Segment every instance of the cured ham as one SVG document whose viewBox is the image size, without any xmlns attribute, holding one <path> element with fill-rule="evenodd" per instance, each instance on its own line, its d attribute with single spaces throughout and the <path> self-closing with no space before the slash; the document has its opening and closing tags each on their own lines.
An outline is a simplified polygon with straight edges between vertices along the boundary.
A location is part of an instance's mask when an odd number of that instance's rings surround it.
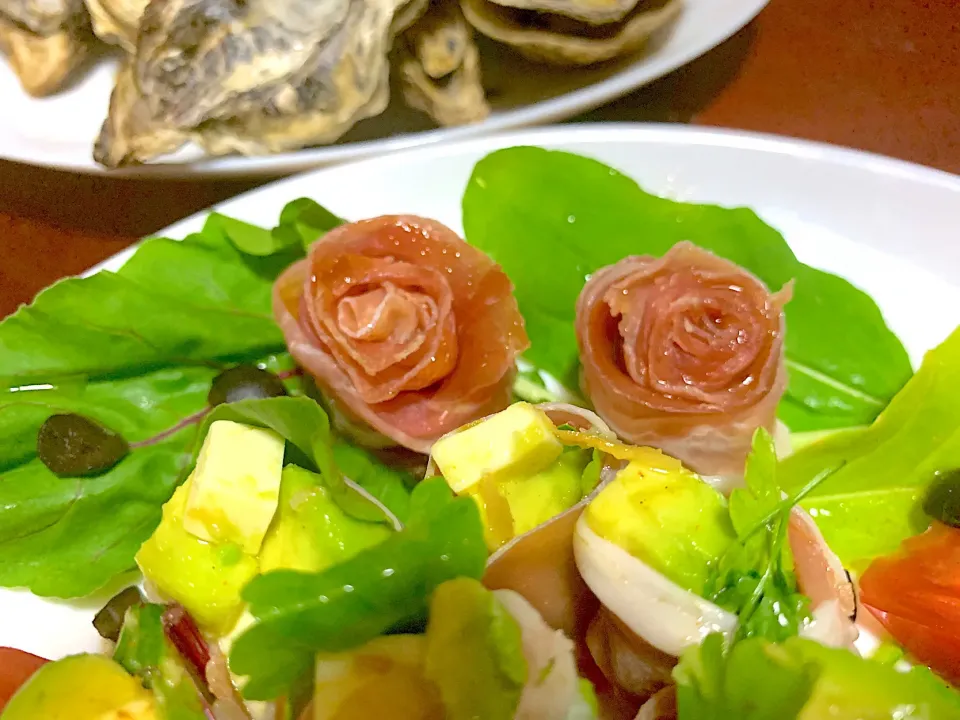
<svg viewBox="0 0 960 720">
<path fill-rule="evenodd" d="M 307 258 L 291 266 L 279 277 L 274 289 L 274 312 L 293 357 L 313 378 L 344 420 L 363 423 L 394 443 L 425 454 L 438 437 L 468 422 L 500 410 L 509 404 L 517 356 L 530 345 L 508 278 L 492 260 L 437 221 L 410 216 L 386 216 L 337 227 L 311 246 Z"/>
<path fill-rule="evenodd" d="M 776 407 L 787 385 L 783 352 L 784 324 L 783 307 L 791 295 L 789 286 L 772 295 L 758 279 L 736 265 L 683 241 L 659 259 L 647 256 L 629 257 L 592 275 L 578 298 L 576 328 L 583 368 L 581 385 L 598 413 L 620 437 L 636 444 L 658 447 L 703 475 L 741 475 L 754 431 L 762 426 L 773 432 Z"/>
</svg>

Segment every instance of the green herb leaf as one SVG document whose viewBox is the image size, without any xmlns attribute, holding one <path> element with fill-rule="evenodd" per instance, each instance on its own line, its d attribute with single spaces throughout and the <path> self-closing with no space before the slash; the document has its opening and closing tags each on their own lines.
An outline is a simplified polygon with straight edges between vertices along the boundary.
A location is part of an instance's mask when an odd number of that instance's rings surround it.
<svg viewBox="0 0 960 720">
<path fill-rule="evenodd" d="M 238 249 L 245 254 L 255 256 L 270 256 L 292 245 L 274 237 L 271 231 L 219 213 L 211 212 L 206 220 L 204 232 L 208 233 L 213 232 L 220 232 Z"/>
<path fill-rule="evenodd" d="M 760 427 L 755 433 L 751 452 L 747 460 L 745 476 L 746 487 L 734 489 L 729 501 L 730 517 L 739 539 L 721 558 L 714 576 L 709 584 L 708 597 L 719 606 L 739 614 L 738 639 L 760 636 L 777 642 L 797 634 L 805 619 L 809 617 L 808 600 L 798 592 L 795 578 L 783 566 L 790 556 L 786 538 L 789 515 L 795 502 L 794 498 L 784 501 L 777 479 L 777 460 L 774 441 L 769 432 Z"/>
<path fill-rule="evenodd" d="M 433 593 L 426 636 L 425 676 L 437 685 L 449 720 L 514 720 L 528 672 L 518 623 L 497 600 L 495 596 L 472 578 L 458 578 L 442 584 Z"/>
<path fill-rule="evenodd" d="M 278 224 L 271 233 L 275 243 L 282 247 L 298 246 L 302 249 L 308 248 L 311 244 L 328 231 L 346 222 L 311 199 L 307 198 L 299 198 L 288 203 L 282 210 Z"/>
<path fill-rule="evenodd" d="M 725 650 L 723 635 L 711 634 L 702 644 L 685 652 L 673 674 L 677 684 L 678 720 L 793 720 L 798 717 L 810 696 L 819 671 L 815 664 L 784 652 L 778 647 L 757 639 L 737 642 L 729 652 Z"/>
<path fill-rule="evenodd" d="M 366 450 L 350 444 L 338 438 L 333 444 L 333 452 L 335 463 L 344 475 L 362 487 L 384 504 L 401 522 L 405 522 L 408 516 L 410 503 L 410 488 L 418 480 L 408 474 L 390 467 L 382 463 Z"/>
<path fill-rule="evenodd" d="M 800 264 L 780 234 L 747 209 L 675 202 L 645 193 L 633 181 L 598 161 L 566 153 L 530 147 L 516 147 L 492 153 L 478 163 L 463 198 L 463 223 L 468 241 L 491 255 L 510 276 L 532 346 L 524 357 L 538 369 L 544 370 L 570 388 L 578 388 L 578 354 L 574 331 L 575 303 L 588 275 L 629 255 L 662 255 L 680 240 L 689 240 L 748 269 L 775 291 L 794 278 L 794 295 L 787 307 L 786 356 L 791 380 L 780 413 L 792 430 L 799 431 L 859 425 L 871 422 L 911 375 L 910 359 L 870 298 L 843 279 Z"/>
<path fill-rule="evenodd" d="M 243 694 L 250 699 L 269 699 L 282 695 L 297 678 L 310 671 L 316 652 L 336 652 L 357 647 L 398 625 L 416 622 L 425 616 L 432 591 L 444 581 L 458 577 L 481 578 L 487 556 L 477 504 L 471 498 L 454 498 L 443 479 L 424 480 L 413 492 L 407 527 L 387 540 L 320 574 L 307 574 L 288 571 L 271 572 L 254 579 L 242 594 L 257 622 L 238 639 L 229 658 L 234 673 L 249 677 Z"/>
<path fill-rule="evenodd" d="M 73 597 L 87 595 L 134 566 L 133 555 L 159 522 L 161 505 L 168 499 L 190 465 L 191 447 L 211 382 L 224 362 L 266 360 L 271 370 L 289 365 L 284 346 L 270 309 L 271 283 L 279 269 L 276 258 L 245 257 L 221 236 L 198 234 L 179 242 L 162 239 L 148 240 L 121 270 L 58 282 L 0 324 L 0 586 L 25 587 L 42 596 Z M 131 453 L 106 473 L 95 478 L 57 479 L 36 457 L 36 432 L 50 414 L 78 412 L 122 435 L 131 445 Z"/>
<path fill-rule="evenodd" d="M 926 668 L 916 667 L 904 673 L 889 665 L 862 658 L 844 649 L 825 647 L 813 641 L 794 637 L 777 646 L 759 638 L 739 642 L 725 650 L 722 636 L 715 634 L 708 637 L 702 645 L 687 651 L 674 671 L 677 688 L 678 720 L 795 720 L 799 718 L 841 717 L 846 718 L 936 718 L 940 720 L 957 720 L 960 716 L 960 696 L 938 679 Z"/>
<path fill-rule="evenodd" d="M 787 492 L 795 492 L 824 468 L 845 462 L 845 466 L 823 482 L 800 503 L 811 512 L 828 543 L 849 568 L 859 568 L 874 558 L 894 552 L 904 540 L 927 529 L 930 520 L 922 511 L 922 498 L 938 472 L 960 468 L 960 332 L 959 328 L 938 347 L 928 353 L 916 374 L 870 427 L 841 432 L 806 447 L 784 460 L 780 469 L 780 480 Z"/>
</svg>

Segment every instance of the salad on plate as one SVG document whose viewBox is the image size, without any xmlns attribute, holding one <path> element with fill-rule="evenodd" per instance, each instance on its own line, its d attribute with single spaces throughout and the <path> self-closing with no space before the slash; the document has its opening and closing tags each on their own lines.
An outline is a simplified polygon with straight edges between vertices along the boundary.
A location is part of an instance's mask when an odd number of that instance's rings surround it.
<svg viewBox="0 0 960 720">
<path fill-rule="evenodd" d="M 99 607 L 92 619 L 102 650 L 41 658 L 28 647 L 0 648 L 0 719 L 145 720 L 576 720 L 594 718 L 653 720 L 960 720 L 960 330 L 950 335 L 915 368 L 871 297 L 844 279 L 800 262 L 780 234 L 748 209 L 682 203 L 648 194 L 616 170 L 585 157 L 527 146 L 494 151 L 477 164 L 463 196 L 464 236 L 430 218 L 397 215 L 347 221 L 308 198 L 293 199 L 269 229 L 213 212 L 201 231 L 179 240 L 149 238 L 121 269 L 58 282 L 0 324 L 0 586 L 54 601 Z"/>
</svg>

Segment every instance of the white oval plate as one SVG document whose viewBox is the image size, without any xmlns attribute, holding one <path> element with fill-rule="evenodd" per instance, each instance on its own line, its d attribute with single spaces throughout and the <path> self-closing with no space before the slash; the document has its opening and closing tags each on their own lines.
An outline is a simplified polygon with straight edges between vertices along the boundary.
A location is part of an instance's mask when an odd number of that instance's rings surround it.
<svg viewBox="0 0 960 720">
<path fill-rule="evenodd" d="M 223 203 L 217 210 L 254 223 L 272 226 L 286 201 L 309 195 L 342 217 L 357 219 L 389 213 L 409 213 L 431 216 L 461 231 L 460 198 L 475 162 L 493 149 L 517 145 L 536 145 L 589 155 L 617 167 L 652 192 L 682 200 L 751 207 L 783 233 L 801 260 L 848 278 L 876 298 L 889 324 L 905 343 L 916 367 L 926 350 L 940 343 L 960 322 L 960 247 L 954 242 L 960 223 L 960 177 L 873 155 L 822 145 L 755 135 L 674 126 L 587 125 L 529 131 L 420 150 L 313 172 L 274 183 Z M 112 589 L 79 605 L 38 599 L 24 591 L 0 590 L 0 645 L 20 648 L 50 658 L 100 647 L 89 620 Z M 201 228 L 206 213 L 183 220 L 160 234 L 178 238 Z M 126 262 L 131 249 L 93 270 L 114 269 Z"/>
<path fill-rule="evenodd" d="M 260 157 L 230 157 L 205 160 L 199 148 L 189 147 L 157 163 L 109 172 L 92 161 L 92 146 L 107 112 L 116 64 L 113 58 L 104 58 L 71 88 L 50 98 L 36 99 L 26 95 L 5 59 L 0 54 L 0 158 L 85 173 L 111 173 L 131 176 L 204 177 L 283 175 L 323 165 L 446 141 L 458 140 L 507 129 L 548 123 L 569 118 L 620 97 L 673 71 L 715 47 L 748 23 L 765 5 L 768 0 L 685 0 L 684 10 L 676 22 L 652 39 L 642 55 L 594 68 L 576 70 L 551 68 L 526 62 L 510 52 L 484 40 L 481 55 L 486 86 L 497 91 L 493 114 L 484 123 L 456 128 L 434 130 L 426 117 L 395 102 L 382 116 L 361 123 L 336 145 Z"/>
</svg>

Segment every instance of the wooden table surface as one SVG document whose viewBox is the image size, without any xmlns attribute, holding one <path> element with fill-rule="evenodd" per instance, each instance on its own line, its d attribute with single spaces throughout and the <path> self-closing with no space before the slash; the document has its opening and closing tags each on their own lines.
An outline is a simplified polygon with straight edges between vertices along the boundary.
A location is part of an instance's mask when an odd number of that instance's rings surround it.
<svg viewBox="0 0 960 720">
<path fill-rule="evenodd" d="M 587 115 L 580 120 L 620 120 L 685 122 L 769 132 L 857 147 L 960 173 L 960 0 L 773 0 L 753 23 L 718 48 L 684 68 L 622 100 Z M 0 161 L 0 318 L 56 279 L 81 271 L 176 220 L 267 181 L 189 182 L 115 179 L 102 176 L 80 176 Z"/>
</svg>

